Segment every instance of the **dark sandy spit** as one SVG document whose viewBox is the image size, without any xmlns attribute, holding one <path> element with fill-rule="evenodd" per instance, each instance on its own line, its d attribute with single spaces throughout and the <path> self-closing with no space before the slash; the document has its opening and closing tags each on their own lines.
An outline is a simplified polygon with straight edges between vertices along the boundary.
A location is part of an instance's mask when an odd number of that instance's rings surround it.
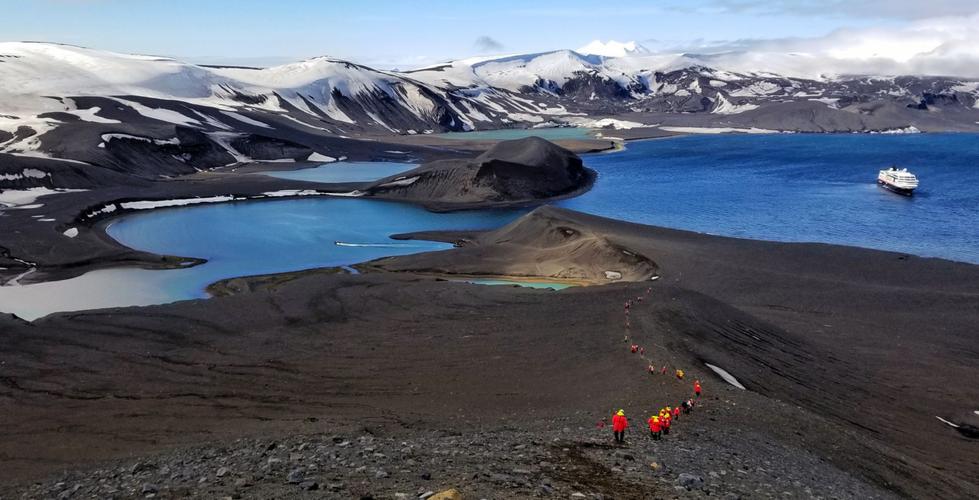
<svg viewBox="0 0 979 500">
<path fill-rule="evenodd" d="M 390 498 L 457 486 L 467 497 L 510 498 L 538 497 L 647 498 L 697 497 L 974 498 L 979 494 L 979 443 L 935 418 L 976 425 L 979 369 L 975 325 L 979 323 L 979 266 L 822 244 L 784 244 L 724 238 L 626 223 L 545 207 L 501 231 L 465 235 L 467 244 L 455 250 L 371 262 L 359 276 L 327 270 L 232 281 L 221 297 L 148 307 L 56 314 L 32 323 L 0 318 L 0 399 L 4 420 L 0 445 L 0 496 L 13 497 L 196 496 Z M 597 280 L 612 266 L 635 280 L 658 274 L 659 279 L 553 291 L 467 285 L 443 279 L 455 273 L 528 274 L 534 263 L 561 248 L 585 248 L 569 253 L 563 269 L 577 268 Z M 692 378 L 705 381 L 705 400 L 668 441 L 654 443 L 634 432 L 624 448 L 610 447 L 611 438 L 593 426 L 613 408 L 625 408 L 637 429 L 650 412 L 688 396 Z M 645 346 L 651 362 L 687 370 L 686 381 L 647 373 L 646 364 L 624 344 L 623 301 L 647 293 L 632 311 L 630 340 Z M 731 372 L 748 390 L 738 390 L 712 373 L 705 362 Z M 614 258 L 607 248 L 626 249 L 630 259 Z"/>
</svg>

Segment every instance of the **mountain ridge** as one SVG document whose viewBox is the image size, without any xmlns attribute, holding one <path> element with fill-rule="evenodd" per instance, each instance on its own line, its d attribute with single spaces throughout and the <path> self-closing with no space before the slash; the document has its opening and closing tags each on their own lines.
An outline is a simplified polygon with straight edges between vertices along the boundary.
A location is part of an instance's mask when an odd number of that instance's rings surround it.
<svg viewBox="0 0 979 500">
<path fill-rule="evenodd" d="M 760 72 L 741 73 L 704 64 L 699 56 L 650 54 L 622 57 L 587 55 L 570 50 L 465 59 L 409 71 L 387 71 L 328 56 L 266 68 L 198 66 L 171 58 L 116 53 L 67 45 L 11 42 L 0 44 L 0 176 L 0 188 L 41 186 L 76 187 L 51 183 L 52 176 L 12 179 L 28 161 L 52 164 L 50 171 L 69 169 L 82 176 L 94 166 L 131 176 L 139 161 L 170 166 L 138 173 L 147 178 L 176 175 L 254 160 L 302 161 L 313 154 L 342 157 L 346 151 L 335 147 L 336 140 L 460 131 L 559 126 L 606 128 L 669 127 L 686 131 L 747 130 L 817 132 L 979 131 L 979 80 L 931 76 L 853 77 L 816 80 Z M 295 152 L 283 158 L 255 157 L 235 148 L 234 144 L 279 142 L 275 149 Z M 193 131 L 195 148 L 188 149 L 179 143 L 177 128 Z M 130 146 L 141 142 L 140 155 Z"/>
</svg>

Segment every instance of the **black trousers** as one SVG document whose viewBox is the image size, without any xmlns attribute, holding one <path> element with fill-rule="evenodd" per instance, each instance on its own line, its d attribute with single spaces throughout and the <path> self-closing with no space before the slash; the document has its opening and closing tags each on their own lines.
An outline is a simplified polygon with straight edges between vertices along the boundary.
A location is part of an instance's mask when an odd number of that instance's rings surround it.
<svg viewBox="0 0 979 500">
<path fill-rule="evenodd" d="M 651 430 L 650 433 L 653 440 L 660 440 L 660 432 L 655 432 Z"/>
<path fill-rule="evenodd" d="M 620 443 L 624 442 L 624 431 L 614 431 L 614 435 L 615 439 L 616 442 Z"/>
</svg>

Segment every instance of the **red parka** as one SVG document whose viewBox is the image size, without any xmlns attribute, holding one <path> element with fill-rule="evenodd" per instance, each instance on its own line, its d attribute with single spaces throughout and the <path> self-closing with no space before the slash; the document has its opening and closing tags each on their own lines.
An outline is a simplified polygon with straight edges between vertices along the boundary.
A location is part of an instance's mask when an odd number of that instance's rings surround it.
<svg viewBox="0 0 979 500">
<path fill-rule="evenodd" d="M 660 432 L 662 429 L 661 423 L 658 419 L 652 418 L 651 417 L 648 421 L 650 430 L 653 432 Z"/>
<path fill-rule="evenodd" d="M 615 432 L 623 432 L 628 426 L 628 422 L 625 416 L 615 415 L 612 420 L 613 430 Z"/>
</svg>

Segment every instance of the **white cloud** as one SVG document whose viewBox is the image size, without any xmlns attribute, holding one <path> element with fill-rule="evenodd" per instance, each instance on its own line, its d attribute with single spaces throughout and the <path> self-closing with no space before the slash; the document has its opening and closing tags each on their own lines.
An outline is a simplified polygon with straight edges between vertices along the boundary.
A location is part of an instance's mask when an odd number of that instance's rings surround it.
<svg viewBox="0 0 979 500">
<path fill-rule="evenodd" d="M 920 19 L 948 16 L 971 15 L 979 12 L 979 4 L 974 0 L 863 0 L 858 1 L 850 0 L 711 0 L 708 8 L 717 13 L 750 13 L 768 15 L 789 15 L 831 17 L 847 17 L 858 16 L 862 18 Z"/>
<path fill-rule="evenodd" d="M 898 75 L 911 74 L 979 77 L 979 14 L 968 16 L 931 18 L 915 21 L 899 27 L 881 28 L 840 29 L 821 37 L 766 40 L 741 40 L 725 43 L 706 43 L 698 51 L 698 57 L 709 64 L 737 71 L 761 70 L 796 76 L 815 77 L 822 75 Z"/>
</svg>

